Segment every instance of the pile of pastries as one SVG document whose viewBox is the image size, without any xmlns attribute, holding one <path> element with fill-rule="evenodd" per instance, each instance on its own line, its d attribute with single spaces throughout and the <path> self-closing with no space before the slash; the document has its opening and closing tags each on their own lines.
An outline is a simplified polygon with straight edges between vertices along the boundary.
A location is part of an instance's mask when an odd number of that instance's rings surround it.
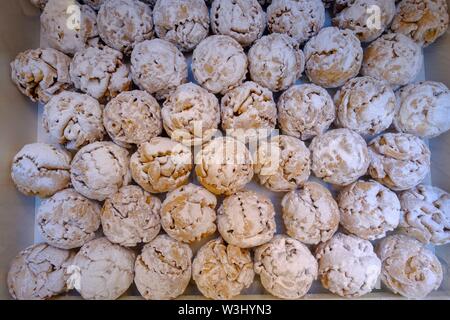
<svg viewBox="0 0 450 320">
<path fill-rule="evenodd" d="M 432 81 L 415 82 L 424 62 L 422 48 L 432 44 L 447 30 L 449 19 L 446 0 L 356 0 L 352 1 L 290 0 L 259 1 L 255 0 L 82 0 L 31 0 L 42 9 L 41 27 L 48 46 L 19 53 L 11 65 L 12 79 L 22 93 L 34 101 L 45 104 L 42 125 L 53 143 L 32 143 L 23 147 L 12 160 L 11 177 L 20 192 L 43 199 L 36 215 L 36 225 L 44 242 L 23 249 L 12 262 L 7 281 L 13 299 L 47 299 L 74 289 L 85 299 L 118 299 L 134 283 L 144 299 L 171 299 L 182 295 L 192 279 L 201 294 L 210 299 L 230 299 L 244 293 L 258 275 L 265 290 L 278 298 L 297 299 L 306 295 L 317 278 L 324 288 L 342 297 L 360 297 L 374 290 L 380 278 L 386 288 L 405 297 L 419 299 L 440 288 L 444 270 L 435 254 L 426 245 L 450 244 L 450 195 L 437 187 L 421 184 L 430 171 L 431 151 L 423 139 L 434 138 L 450 129 L 450 91 L 444 84 Z M 283 194 L 280 213 L 268 197 L 245 187 L 254 179 L 271 192 Z M 378 6 L 378 25 L 374 25 L 372 6 Z M 332 16 L 332 26 L 325 26 L 326 9 Z M 78 18 L 69 17 L 68 8 L 77 8 Z M 188 82 L 188 74 L 193 74 L 194 82 Z"/>
</svg>

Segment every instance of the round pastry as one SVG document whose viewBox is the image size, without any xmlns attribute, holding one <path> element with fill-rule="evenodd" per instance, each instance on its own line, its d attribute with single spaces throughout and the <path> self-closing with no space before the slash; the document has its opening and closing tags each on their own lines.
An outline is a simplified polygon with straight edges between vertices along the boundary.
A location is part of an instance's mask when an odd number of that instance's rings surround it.
<svg viewBox="0 0 450 320">
<path fill-rule="evenodd" d="M 348 29 L 353 31 L 360 41 L 365 42 L 370 42 L 378 38 L 390 24 L 396 12 L 395 0 L 355 0 L 351 1 L 345 0 L 340 2 L 340 4 L 334 7 L 339 11 L 332 20 L 332 24 L 342 29 Z M 379 15 L 375 18 L 373 15 Z"/>
<path fill-rule="evenodd" d="M 133 185 L 129 185 L 121 188 L 113 195 L 105 200 L 101 213 L 101 219 L 103 232 L 110 242 L 119 244 L 126 247 L 134 247 L 140 243 L 147 243 L 154 239 L 158 234 L 160 230 L 160 221 L 161 201 L 156 197 L 146 192 L 139 187 Z"/>
<path fill-rule="evenodd" d="M 254 171 L 258 176 L 260 184 L 275 192 L 279 192 L 292 190 L 301 184 L 307 181 L 310 175 L 310 151 L 302 141 L 294 137 L 283 135 L 279 135 L 271 138 L 270 142 L 264 141 L 260 141 L 258 147 L 254 160 Z"/>
<path fill-rule="evenodd" d="M 105 132 L 102 121 L 103 113 L 103 109 L 97 100 L 86 94 L 82 94 L 68 91 L 64 91 L 59 94 L 51 98 L 45 106 L 42 118 L 43 126 L 46 131 L 54 141 L 65 146 L 68 150 L 77 150 L 87 144 L 102 140 Z"/>
<path fill-rule="evenodd" d="M 348 185 L 356 180 L 367 172 L 370 160 L 367 145 L 363 138 L 352 130 L 343 128 L 331 130 L 314 138 L 309 147 L 311 151 L 312 159 L 312 170 L 316 177 L 323 179 L 326 182 L 342 186 Z"/>
<path fill-rule="evenodd" d="M 336 115 L 336 110 L 332 99 L 326 90 L 319 86 L 312 84 L 303 84 L 293 86 L 284 92 L 279 98 L 277 106 L 278 108 L 279 124 L 283 133 L 303 140 L 307 140 L 324 133 L 335 119 Z"/>
<path fill-rule="evenodd" d="M 120 297 L 129 288 L 133 281 L 134 271 L 135 255 L 133 251 L 116 244 L 113 244 L 103 237 L 95 239 L 85 244 L 76 255 L 73 261 L 73 264 L 68 267 L 67 271 L 69 278 L 67 282 L 70 289 L 75 288 L 85 300 L 114 300 Z"/>
<path fill-rule="evenodd" d="M 275 214 L 274 206 L 270 200 L 264 196 L 253 191 L 240 191 L 225 198 L 218 210 L 217 222 L 218 230 L 222 237 L 227 243 L 242 248 L 252 248 L 266 243 L 272 239 L 276 231 Z"/>
<path fill-rule="evenodd" d="M 415 44 L 412 40 L 403 34 L 395 33 L 391 33 L 382 36 L 373 42 L 365 49 L 363 63 L 361 71 L 361 75 L 371 76 L 378 79 L 383 80 L 390 84 L 394 90 L 413 81 L 418 75 L 422 67 L 423 61 L 423 54 L 419 45 Z"/>
<path fill-rule="evenodd" d="M 301 44 L 308 40 L 313 36 L 317 34 L 324 25 L 325 21 L 325 9 L 321 0 L 278 0 L 272 2 L 270 6 L 267 9 L 268 28 L 270 33 L 284 33 L 291 37 L 299 44 Z"/>
<path fill-rule="evenodd" d="M 162 206 L 161 217 L 161 224 L 166 233 L 176 240 L 187 243 L 198 241 L 213 234 L 216 230 L 215 219 L 216 221 L 216 213 L 215 209 L 217 204 L 217 200 L 214 194 L 201 187 L 191 183 L 186 185 L 182 186 L 167 194 Z"/>
<path fill-rule="evenodd" d="M 318 264 L 314 257 L 306 246 L 297 240 L 288 237 L 283 235 L 276 235 L 270 242 L 258 247 L 255 251 L 255 262 L 254 267 L 255 273 L 260 275 L 262 286 L 271 294 L 280 298 L 287 299 L 298 299 L 304 296 L 309 290 L 314 280 L 317 280 L 318 270 Z"/>
<path fill-rule="evenodd" d="M 250 78 L 254 81 L 274 92 L 282 91 L 294 84 L 296 80 L 300 78 L 304 68 L 305 59 L 302 51 L 297 46 L 292 38 L 284 34 L 275 33 L 264 36 L 255 42 L 248 53 Z"/>
<path fill-rule="evenodd" d="M 246 249 L 242 249 L 232 245 L 226 245 L 220 237 L 210 241 L 201 247 L 193 261 L 192 266 L 193 279 L 201 293 L 206 297 L 211 299 L 220 300 L 230 299 L 240 294 L 243 289 L 247 288 L 252 284 L 254 276 L 253 263 L 250 252 Z"/>
<path fill-rule="evenodd" d="M 435 245 L 442 245 L 450 243 L 450 194 L 437 187 L 425 185 L 419 185 L 414 188 L 404 192 L 400 195 L 400 200 L 402 211 L 399 227 L 400 232 L 415 238 L 425 244 L 431 243 Z"/>
<path fill-rule="evenodd" d="M 136 153 L 132 155 L 130 162 L 131 173 L 134 180 L 145 190 L 152 193 L 161 193 L 171 191 L 187 183 L 192 167 L 192 154 L 190 148 L 179 143 L 164 137 L 156 137 L 140 145 Z"/>
<path fill-rule="evenodd" d="M 73 189 L 66 189 L 57 193 L 50 198 L 42 201 L 37 213 L 36 219 L 36 223 L 41 235 L 47 243 L 55 247 L 63 249 L 71 249 L 80 247 L 95 237 L 97 231 L 100 226 L 100 205 L 96 202 L 85 198 Z"/>
<path fill-rule="evenodd" d="M 68 250 L 64 250 L 52 247 L 47 244 L 41 243 L 30 246 L 18 254 L 11 263 L 7 276 L 7 284 L 10 294 L 14 299 L 21 300 L 38 300 L 47 299 L 67 291 L 65 270 L 73 258 L 74 253 Z"/>
<path fill-rule="evenodd" d="M 208 8 L 203 0 L 158 0 L 155 5 L 153 11 L 155 30 L 159 38 L 169 41 L 177 45 L 183 51 L 191 51 L 208 35 L 210 22 Z"/>
<path fill-rule="evenodd" d="M 392 23 L 391 28 L 394 32 L 402 33 L 408 36 L 417 43 L 422 46 L 428 46 L 445 33 L 448 27 L 449 21 L 449 17 L 447 3 L 445 0 L 425 0 L 421 1 L 415 0 L 403 0 L 398 5 L 396 14 Z"/>
<path fill-rule="evenodd" d="M 362 135 L 375 135 L 384 131 L 389 128 L 393 120 L 396 107 L 396 98 L 394 92 L 385 81 L 366 76 L 352 79 L 345 84 L 334 96 L 334 100 L 337 110 L 337 115 L 336 122 L 337 126 L 347 128 L 353 130 Z"/>
<path fill-rule="evenodd" d="M 28 50 L 20 53 L 16 56 L 15 60 L 11 62 L 11 76 L 12 80 L 16 85 L 20 92 L 28 97 L 34 102 L 47 103 L 51 97 L 61 92 L 70 87 L 71 83 L 69 72 L 70 58 L 64 54 L 54 49 L 48 48 L 40 49 Z"/>
<path fill-rule="evenodd" d="M 202 41 L 193 52 L 192 63 L 192 69 L 195 80 L 203 87 L 215 94 L 224 94 L 229 90 L 239 85 L 245 80 L 248 64 L 247 57 L 241 45 L 231 37 L 222 35 L 213 35 Z"/>
<path fill-rule="evenodd" d="M 188 77 L 188 69 L 186 61 L 182 53 L 171 43 L 167 41 L 158 39 L 144 41 L 136 45 L 131 55 L 131 72 L 134 83 L 141 89 L 153 95 L 159 100 L 165 99 L 171 91 L 175 90 L 180 85 L 186 82 Z"/>
<path fill-rule="evenodd" d="M 71 166 L 71 180 L 74 188 L 81 194 L 90 199 L 101 201 L 114 194 L 123 186 L 128 185 L 131 179 L 129 167 L 129 155 L 127 150 L 118 146 L 111 142 L 95 142 L 80 149 L 73 159 Z"/>
<path fill-rule="evenodd" d="M 90 40 L 98 36 L 97 19 L 95 11 L 89 5 L 81 5 L 75 0 L 49 0 L 40 17 L 41 25 L 41 33 L 45 35 L 45 39 L 49 46 L 64 53 L 72 55 L 78 51 L 86 47 Z"/>
<path fill-rule="evenodd" d="M 371 141 L 368 146 L 371 160 L 370 166 L 368 172 L 372 178 L 383 184 L 393 190 L 398 191 L 410 189 L 419 184 L 426 176 L 430 170 L 431 159 L 431 154 L 427 145 L 419 138 L 409 134 L 395 133 L 386 133 Z"/>
<path fill-rule="evenodd" d="M 377 182 L 373 181 L 357 181 L 340 191 L 339 195 L 337 200 L 341 214 L 341 218 L 340 222 L 345 230 L 365 240 L 373 240 L 385 237 L 387 232 L 392 231 L 398 227 L 401 212 L 400 203 L 396 194 Z"/>
<path fill-rule="evenodd" d="M 188 146 L 199 145 L 210 140 L 216 132 L 220 121 L 220 111 L 219 102 L 215 95 L 193 83 L 187 83 L 180 86 L 168 96 L 163 105 L 162 112 L 162 116 L 164 128 L 168 135 L 174 140 L 182 143 Z"/>
<path fill-rule="evenodd" d="M 441 134 L 450 129 L 450 91 L 443 83 L 430 81 L 422 82 L 408 85 L 398 90 L 396 94 L 399 105 L 396 112 L 394 120 L 394 125 L 398 131 L 412 134 L 424 138 L 432 138 Z"/>
<path fill-rule="evenodd" d="M 195 170 L 198 179 L 201 184 L 212 193 L 219 195 L 230 195 L 241 189 L 252 180 L 253 174 L 253 162 L 251 154 L 245 145 L 241 142 L 230 137 L 220 137 L 213 140 L 207 144 L 197 153 L 195 161 L 196 165 Z"/>
<path fill-rule="evenodd" d="M 162 124 L 161 109 L 156 99 L 145 91 L 134 90 L 120 93 L 107 104 L 104 110 L 104 114 L 103 123 L 109 135 L 114 142 L 119 145 L 126 148 L 130 148 L 134 145 L 142 144 L 152 138 L 160 135 L 162 131 Z"/>
<path fill-rule="evenodd" d="M 328 189 L 317 183 L 313 182 L 304 182 L 299 188 L 288 193 L 284 196 L 281 203 L 282 211 L 282 216 L 287 234 L 292 237 L 306 244 L 318 244 L 329 240 L 337 230 L 339 225 L 340 216 L 339 207 Z"/>
<path fill-rule="evenodd" d="M 118 51 L 105 46 L 100 47 L 89 47 L 76 53 L 70 65 L 70 75 L 75 87 L 80 90 L 103 102 L 117 96 L 120 92 L 130 90 L 132 85 L 129 67 L 123 61 L 123 57 L 122 53 Z"/>
<path fill-rule="evenodd" d="M 31 4 L 32 4 L 38 8 L 40 8 L 42 10 L 44 9 L 46 4 L 47 4 L 48 0 L 30 0 Z"/>
<path fill-rule="evenodd" d="M 259 137 L 264 138 L 270 135 L 276 124 L 277 118 L 277 111 L 273 96 L 271 91 L 261 86 L 254 82 L 249 81 L 229 91 L 221 100 L 221 114 L 222 128 L 228 134 L 244 142 L 246 138 L 251 139 Z"/>
<path fill-rule="evenodd" d="M 251 45 L 255 40 L 259 39 L 262 35 L 266 26 L 266 15 L 261 6 L 256 0 L 216 0 L 212 3 L 211 10 L 211 28 L 214 34 L 218 34 L 227 35 L 233 38 L 245 47 Z"/>
<path fill-rule="evenodd" d="M 21 192 L 26 195 L 31 196 L 48 197 L 65 188 L 70 184 L 70 169 L 71 155 L 66 151 L 58 147 L 52 145 L 41 143 L 33 143 L 26 145 L 14 156 L 11 169 L 11 177 L 17 188 Z"/>
<path fill-rule="evenodd" d="M 371 292 L 374 288 L 381 271 L 381 261 L 374 252 L 372 244 L 368 241 L 349 235 L 338 233 L 328 241 L 319 245 L 316 250 L 316 255 L 319 265 L 319 275 L 322 285 L 333 293 L 343 297 L 359 297 Z"/>
<path fill-rule="evenodd" d="M 142 249 L 141 253 L 137 258 L 135 264 L 135 274 L 134 281 L 138 290 L 143 297 L 148 300 L 164 300 L 176 298 L 184 292 L 190 281 L 192 269 L 191 263 L 192 255 L 192 251 L 189 246 L 172 239 L 166 235 L 160 235 Z"/>
<path fill-rule="evenodd" d="M 109 0 L 103 2 L 98 13 L 97 19 L 99 35 L 104 42 L 110 47 L 129 55 L 136 44 L 153 37 L 153 21 L 151 8 L 145 4 L 137 0 Z"/>
<path fill-rule="evenodd" d="M 431 251 L 427 249 L 418 241 L 403 235 L 392 235 L 382 240 L 377 247 L 377 252 L 382 262 L 381 280 L 389 289 L 396 293 L 411 299 L 420 299 L 424 298 L 432 291 L 439 288 L 443 279 L 443 270 L 441 264 L 436 256 Z"/>
<path fill-rule="evenodd" d="M 335 27 L 328 27 L 323 29 L 309 41 L 305 45 L 304 50 L 306 62 L 305 64 L 307 77 L 314 83 L 326 88 L 335 88 L 341 86 L 350 79 L 358 75 L 360 70 L 363 58 L 363 51 L 359 40 L 351 30 L 342 30 Z"/>
</svg>

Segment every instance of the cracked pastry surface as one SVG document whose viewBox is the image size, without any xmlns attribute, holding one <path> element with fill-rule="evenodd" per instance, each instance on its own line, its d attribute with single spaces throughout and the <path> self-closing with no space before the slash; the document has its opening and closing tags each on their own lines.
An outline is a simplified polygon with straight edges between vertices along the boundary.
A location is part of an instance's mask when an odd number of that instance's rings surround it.
<svg viewBox="0 0 450 320">
<path fill-rule="evenodd" d="M 254 267 L 255 273 L 260 275 L 262 285 L 272 295 L 285 299 L 298 299 L 304 296 L 309 290 L 313 281 L 317 279 L 318 271 L 318 264 L 314 257 L 306 246 L 297 240 L 283 235 L 277 235 L 269 242 L 255 249 L 255 260 Z"/>
<path fill-rule="evenodd" d="M 199 290 L 205 297 L 216 300 L 225 300 L 230 299 L 240 294 L 243 289 L 247 288 L 252 284 L 254 276 L 253 263 L 251 256 L 250 251 L 225 243 L 220 237 L 210 241 L 201 247 L 193 261 L 192 268 L 193 278 Z"/>
<path fill-rule="evenodd" d="M 153 37 L 153 21 L 151 8 L 145 4 L 137 0 L 109 0 L 103 2 L 98 13 L 97 19 L 99 34 L 102 40 L 110 47 L 129 55 L 136 44 Z"/>
<path fill-rule="evenodd" d="M 371 42 L 380 36 L 390 24 L 396 12 L 395 0 L 355 0 L 351 1 L 339 1 L 340 3 L 334 7 L 338 11 L 332 20 L 332 24 L 342 29 L 347 29 L 352 30 L 359 39 L 363 42 Z M 373 15 L 379 13 L 380 15 L 375 22 Z M 378 7 L 376 10 L 374 6 Z"/>
<path fill-rule="evenodd" d="M 277 109 L 274 101 L 272 92 L 256 83 L 248 81 L 229 91 L 222 97 L 220 110 L 221 116 L 222 128 L 227 134 L 242 140 L 242 137 L 250 139 L 259 137 L 264 138 L 268 136 L 275 127 L 277 120 Z"/>
<path fill-rule="evenodd" d="M 261 6 L 256 0 L 216 0 L 212 2 L 211 11 L 211 28 L 214 34 L 220 34 L 230 36 L 240 43 L 244 47 L 251 45 L 253 42 L 261 37 L 266 27 L 266 15 Z"/>
<path fill-rule="evenodd" d="M 129 167 L 129 155 L 127 150 L 114 144 L 115 143 L 104 141 L 106 142 L 95 142 L 84 147 L 78 151 L 73 160 L 71 166 L 71 180 L 74 187 L 81 194 L 90 199 L 101 201 L 114 194 L 123 186 L 128 185 L 131 179 Z"/>
<path fill-rule="evenodd" d="M 270 141 L 260 141 L 258 148 L 254 157 L 254 171 L 258 176 L 260 184 L 275 192 L 289 191 L 294 189 L 301 184 L 307 181 L 310 175 L 310 151 L 302 141 L 296 138 L 285 135 L 280 135 L 272 137 Z"/>
<path fill-rule="evenodd" d="M 216 231 L 216 209 L 217 201 L 216 196 L 202 187 L 191 183 L 180 187 L 168 193 L 162 205 L 161 216 L 161 224 L 166 233 L 176 240 L 187 243 L 198 241 L 212 234 Z"/>
<path fill-rule="evenodd" d="M 161 300 L 174 299 L 183 293 L 191 280 L 192 266 L 191 261 L 193 254 L 189 246 L 173 239 L 166 235 L 160 235 L 144 247 L 141 253 L 137 258 L 135 264 L 135 274 L 134 281 L 139 291 L 144 298 L 148 300 Z"/>
<path fill-rule="evenodd" d="M 138 145 L 145 142 L 149 139 L 160 135 L 162 131 L 162 124 L 161 109 L 156 99 L 147 92 L 138 90 L 126 91 L 121 93 L 110 101 L 105 107 L 104 112 L 103 123 L 108 134 L 115 143 L 126 148 L 130 148 L 134 145 Z"/>
<path fill-rule="evenodd" d="M 205 89 L 193 83 L 187 83 L 179 86 L 176 90 L 171 93 L 163 104 L 162 113 L 163 124 L 166 132 L 173 140 L 180 142 L 188 146 L 199 145 L 210 140 L 216 132 L 220 121 L 220 111 L 219 102 L 215 95 L 209 92 Z"/>
<path fill-rule="evenodd" d="M 195 161 L 196 165 L 195 170 L 198 179 L 201 184 L 212 193 L 219 195 L 230 195 L 241 189 L 252 180 L 253 174 L 253 159 L 247 147 L 241 142 L 233 138 L 227 137 L 220 137 L 213 140 L 204 146 L 201 151 L 197 153 Z"/>
<path fill-rule="evenodd" d="M 47 299 L 67 291 L 65 270 L 67 266 L 73 258 L 74 254 L 72 251 L 60 249 L 56 248 L 44 243 L 32 245 L 19 253 L 12 261 L 7 276 L 7 284 L 10 294 L 14 299 L 21 300 L 40 300 Z"/>
<path fill-rule="evenodd" d="M 335 27 L 328 27 L 322 29 L 318 34 L 310 39 L 306 44 L 304 48 L 304 52 L 306 61 L 305 66 L 307 76 L 312 82 L 325 88 L 334 88 L 339 87 L 359 73 L 363 59 L 363 52 L 360 41 L 351 30 L 341 30 Z"/>
<path fill-rule="evenodd" d="M 348 81 L 335 95 L 334 100 L 337 110 L 336 125 L 353 130 L 362 135 L 375 135 L 389 128 L 393 120 L 396 107 L 397 107 L 395 94 L 388 84 L 381 80 L 366 76 L 354 78 Z"/>
<path fill-rule="evenodd" d="M 426 176 L 430 170 L 431 160 L 431 152 L 427 145 L 419 138 L 410 134 L 396 133 L 386 133 L 371 141 L 368 146 L 371 160 L 370 166 L 368 172 L 372 178 L 383 184 L 393 190 L 398 191 L 410 189 L 419 184 Z"/>
<path fill-rule="evenodd" d="M 26 195 L 31 196 L 48 197 L 65 188 L 70 184 L 70 169 L 71 155 L 66 151 L 61 148 L 49 144 L 41 143 L 26 144 L 14 157 L 11 168 L 11 177 L 18 190 Z"/>
<path fill-rule="evenodd" d="M 307 140 L 324 133 L 329 127 L 335 119 L 336 115 L 336 110 L 333 100 L 327 91 L 321 87 L 314 84 L 303 84 L 301 85 L 294 85 L 284 92 L 280 97 L 277 104 L 278 110 L 279 124 L 283 133 L 303 140 Z"/>
<path fill-rule="evenodd" d="M 423 61 L 423 54 L 420 47 L 405 35 L 398 33 L 391 33 L 382 36 L 373 42 L 365 49 L 363 62 L 361 70 L 361 75 L 369 76 L 385 81 L 390 84 L 394 90 L 413 81 L 418 75 L 422 67 Z"/>
<path fill-rule="evenodd" d="M 354 236 L 337 233 L 328 241 L 319 245 L 316 250 L 316 256 L 319 266 L 319 277 L 324 287 L 334 293 L 344 297 L 359 297 L 371 292 L 374 288 L 381 271 L 381 262 L 375 253 L 372 245 L 369 241 L 358 238 Z"/>
<path fill-rule="evenodd" d="M 447 3 L 445 0 L 403 0 L 398 5 L 396 14 L 392 23 L 391 28 L 394 32 L 402 33 L 409 37 L 420 45 L 426 47 L 434 42 L 448 30 L 449 18 Z"/>
<path fill-rule="evenodd" d="M 172 42 L 183 51 L 191 51 L 208 35 L 210 22 L 208 8 L 203 0 L 158 0 L 155 5 L 153 11 L 155 30 L 159 38 Z"/>
<path fill-rule="evenodd" d="M 71 82 L 69 72 L 69 67 L 71 59 L 63 53 L 51 48 L 39 48 L 29 50 L 19 53 L 11 63 L 11 78 L 21 93 L 27 96 L 34 102 L 38 101 L 42 103 L 47 103 L 51 97 L 63 91 L 71 86 Z"/>
<path fill-rule="evenodd" d="M 70 65 L 70 76 L 75 87 L 80 90 L 103 102 L 109 100 L 117 95 L 121 92 L 130 90 L 132 84 L 129 67 L 123 61 L 123 56 L 121 52 L 105 46 L 99 47 L 89 47 L 76 53 Z"/>
<path fill-rule="evenodd" d="M 248 53 L 249 67 L 250 76 L 253 81 L 275 92 L 282 91 L 294 84 L 296 80 L 300 78 L 303 71 L 304 71 L 305 59 L 303 52 L 297 46 L 292 38 L 284 34 L 276 33 L 264 36 L 256 41 L 250 49 Z"/>
<path fill-rule="evenodd" d="M 147 243 L 154 239 L 158 234 L 160 230 L 160 223 L 161 201 L 156 197 L 143 190 L 139 187 L 134 185 L 130 185 L 120 188 L 116 193 L 105 200 L 101 213 L 101 219 L 103 232 L 110 242 L 127 247 L 133 247 L 141 243 Z"/>
<path fill-rule="evenodd" d="M 224 94 L 229 90 L 234 88 L 242 83 L 245 79 L 247 73 L 248 59 L 241 45 L 231 37 L 223 35 L 214 35 L 206 38 L 197 46 L 193 53 L 192 60 L 192 70 L 195 80 L 203 87 L 212 93 L 217 94 Z"/>
<path fill-rule="evenodd" d="M 413 188 L 404 192 L 400 196 L 400 200 L 402 211 L 399 227 L 399 231 L 420 241 L 425 244 L 431 243 L 435 245 L 442 245 L 450 243 L 450 194 L 437 187 L 421 184 Z"/>
<path fill-rule="evenodd" d="M 397 131 L 408 133 L 424 138 L 432 138 L 441 134 L 450 129 L 450 91 L 442 82 L 425 81 L 408 85 L 398 90 L 396 94 L 398 103 L 398 107 L 395 115 L 394 122 Z"/>
<path fill-rule="evenodd" d="M 291 37 L 299 44 L 301 44 L 308 40 L 313 36 L 317 34 L 324 25 L 325 21 L 325 9 L 321 0 L 276 0 L 271 2 L 270 6 L 267 9 L 268 28 L 270 33 L 284 33 Z"/>
<path fill-rule="evenodd" d="M 108 0 L 82 0 L 83 3 L 90 6 L 93 9 L 98 11 L 103 3 L 107 1 Z"/>
<path fill-rule="evenodd" d="M 316 244 L 327 241 L 331 238 L 338 229 L 340 218 L 339 207 L 328 189 L 317 183 L 313 182 L 306 182 L 297 189 L 291 191 L 284 196 L 281 203 L 283 221 L 288 235 L 306 244 Z"/>
<path fill-rule="evenodd" d="M 364 181 L 360 180 L 348 186 L 340 191 L 337 199 L 341 216 L 340 222 L 345 230 L 365 240 L 373 240 L 385 237 L 387 232 L 392 231 L 398 227 L 401 213 L 400 202 L 396 194 L 376 181 Z"/>
<path fill-rule="evenodd" d="M 370 160 L 367 145 L 363 138 L 355 132 L 349 129 L 343 128 L 331 130 L 321 135 L 315 137 L 312 141 L 309 147 L 311 151 L 312 166 L 311 167 L 316 177 L 323 179 L 326 182 L 343 186 L 347 185 L 355 181 L 366 173 L 369 165 Z"/>
<path fill-rule="evenodd" d="M 164 137 L 156 137 L 140 145 L 136 153 L 132 155 L 130 162 L 131 173 L 134 180 L 145 190 L 152 193 L 161 193 L 171 191 L 187 183 L 192 167 L 192 154 L 190 149 L 182 144 Z"/>
<path fill-rule="evenodd" d="M 180 85 L 187 82 L 188 74 L 188 67 L 184 56 L 173 44 L 167 41 L 158 39 L 144 41 L 136 45 L 131 54 L 131 72 L 134 83 L 142 90 L 144 90 L 153 95 L 159 100 L 165 99 L 171 91 L 175 90 Z"/>
<path fill-rule="evenodd" d="M 80 5 L 76 0 L 49 0 L 40 17 L 42 32 L 48 42 L 49 46 L 66 54 L 73 55 L 78 51 L 86 47 L 90 40 L 98 36 L 97 19 L 96 13 L 89 5 Z M 79 11 L 81 19 L 72 21 L 70 18 Z M 79 9 L 74 9 L 74 5 Z"/>
<path fill-rule="evenodd" d="M 82 94 L 68 91 L 64 91 L 59 94 L 51 98 L 49 102 L 45 105 L 42 120 L 44 128 L 49 135 L 51 139 L 71 150 L 77 150 L 86 145 L 103 139 L 105 132 L 103 125 L 103 109 L 97 100 L 86 94 Z"/>
<path fill-rule="evenodd" d="M 421 299 L 425 297 L 434 290 L 439 288 L 443 279 L 443 270 L 440 262 L 433 252 L 427 249 L 418 241 L 404 235 L 392 235 L 382 240 L 377 247 L 377 253 L 382 262 L 381 281 L 393 292 L 411 299 Z"/>
<path fill-rule="evenodd" d="M 41 235 L 49 245 L 62 249 L 72 249 L 80 247 L 95 237 L 97 231 L 100 226 L 100 205 L 96 202 L 86 198 L 73 189 L 69 188 L 58 192 L 50 198 L 44 200 L 39 207 L 36 217 L 36 223 Z"/>
<path fill-rule="evenodd" d="M 272 239 L 276 231 L 275 212 L 272 202 L 264 196 L 253 191 L 239 191 L 225 198 L 217 213 L 217 220 L 218 230 L 222 237 L 227 243 L 242 248 L 252 248 L 266 243 Z"/>
<path fill-rule="evenodd" d="M 92 240 L 84 245 L 76 255 L 73 261 L 73 264 L 69 266 L 67 272 L 69 276 L 68 285 L 71 289 L 75 288 L 85 300 L 114 300 L 118 298 L 129 288 L 133 281 L 134 273 L 135 253 L 131 250 L 110 242 L 105 237 Z"/>
</svg>

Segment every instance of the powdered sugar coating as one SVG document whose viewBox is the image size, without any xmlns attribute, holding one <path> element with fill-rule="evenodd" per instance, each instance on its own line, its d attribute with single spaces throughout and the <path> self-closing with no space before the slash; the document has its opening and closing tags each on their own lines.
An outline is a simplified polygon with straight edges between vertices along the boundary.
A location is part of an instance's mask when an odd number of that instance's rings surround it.
<svg viewBox="0 0 450 320">
<path fill-rule="evenodd" d="M 48 197 L 65 188 L 70 184 L 70 169 L 71 155 L 66 151 L 58 147 L 49 144 L 39 143 L 32 143 L 24 146 L 13 158 L 11 169 L 11 177 L 18 190 L 26 195 L 31 196 Z"/>
<path fill-rule="evenodd" d="M 366 173 L 370 162 L 367 145 L 363 138 L 355 132 L 348 129 L 343 128 L 331 130 L 321 135 L 315 137 L 312 141 L 309 147 L 312 155 L 312 170 L 316 177 L 323 179 L 326 182 L 343 186 L 347 185 L 355 181 Z"/>
<path fill-rule="evenodd" d="M 156 197 L 151 195 L 137 186 L 133 185 L 129 185 L 121 188 L 113 195 L 107 198 L 103 206 L 101 213 L 101 219 L 103 232 L 110 242 L 119 244 L 126 247 L 133 247 L 141 243 L 147 243 L 154 239 L 158 234 L 160 230 L 160 221 L 161 201 Z"/>
<path fill-rule="evenodd" d="M 400 199 L 402 210 L 402 214 L 399 227 L 400 232 L 417 239 L 425 244 L 431 243 L 435 245 L 442 245 L 450 243 L 450 195 L 440 188 L 421 184 L 412 189 L 404 192 L 400 195 Z"/>
<path fill-rule="evenodd" d="M 255 251 L 255 263 L 254 265 L 255 273 L 260 275 L 262 286 L 270 293 L 275 296 L 285 299 L 298 299 L 304 296 L 309 290 L 313 281 L 317 279 L 318 271 L 318 265 L 316 260 L 307 247 L 297 240 L 288 237 L 283 235 L 276 235 L 270 242 L 259 247 Z"/>
<path fill-rule="evenodd" d="M 322 29 L 319 33 L 306 43 L 304 50 L 306 62 L 305 64 L 307 77 L 314 83 L 326 88 L 334 88 L 339 87 L 359 73 L 363 58 L 363 51 L 360 42 L 353 32 L 347 29 L 341 30 L 335 27 L 328 27 Z"/>
<path fill-rule="evenodd" d="M 277 103 L 279 119 L 279 124 L 283 133 L 303 140 L 307 140 L 324 133 L 335 119 L 336 115 L 336 111 L 333 100 L 326 90 L 321 87 L 314 84 L 303 84 L 293 86 L 284 92 L 280 97 Z"/>
<path fill-rule="evenodd" d="M 396 112 L 394 120 L 394 125 L 398 131 L 412 134 L 424 138 L 432 138 L 441 134 L 450 129 L 450 91 L 443 83 L 431 81 L 426 81 L 408 85 L 398 90 L 396 94 L 399 105 Z"/>
<path fill-rule="evenodd" d="M 288 193 L 284 196 L 281 203 L 282 209 L 282 216 L 288 235 L 306 244 L 318 244 L 329 240 L 338 229 L 340 218 L 340 214 L 338 206 L 328 189 L 317 183 L 313 182 L 304 182 L 299 188 Z"/>
<path fill-rule="evenodd" d="M 381 279 L 386 286 L 395 293 L 396 293 L 411 299 L 420 299 L 424 298 L 432 291 L 439 288 L 443 279 L 443 272 L 442 267 L 438 259 L 431 251 L 427 249 L 416 240 L 403 235 L 392 235 L 382 240 L 377 247 L 377 253 L 382 262 L 382 266 Z"/>
<path fill-rule="evenodd" d="M 195 80 L 203 87 L 215 94 L 224 94 L 229 90 L 234 88 L 242 83 L 246 77 L 248 64 L 247 57 L 241 45 L 231 37 L 222 35 L 213 35 L 203 40 L 193 52 L 192 63 L 192 69 Z"/>
<path fill-rule="evenodd" d="M 206 297 L 211 299 L 220 300 L 230 299 L 240 294 L 242 290 L 249 287 L 253 281 L 254 276 L 253 263 L 250 253 L 247 249 L 242 249 L 232 245 L 226 245 L 220 237 L 210 241 L 201 247 L 193 261 L 192 267 L 193 279 L 201 293 Z"/>
<path fill-rule="evenodd" d="M 302 51 L 297 46 L 294 40 L 285 34 L 274 33 L 264 36 L 255 42 L 248 52 L 249 66 L 250 76 L 252 80 L 269 89 L 276 92 L 284 90 L 295 83 L 296 80 L 300 78 L 304 69 L 305 59 Z"/>
<path fill-rule="evenodd" d="M 395 133 L 386 133 L 369 142 L 369 154 L 371 159 L 371 163 L 368 172 L 374 179 L 393 190 L 400 191 L 412 188 L 420 183 L 426 176 L 430 170 L 430 162 L 431 154 L 429 149 L 425 143 L 419 138 L 409 134 Z"/>
<path fill-rule="evenodd" d="M 99 10 L 101 6 L 104 2 L 109 1 L 107 0 L 82 0 L 83 3 L 90 6 L 91 8 L 95 10 Z"/>
<path fill-rule="evenodd" d="M 371 292 L 374 288 L 381 271 L 381 262 L 374 252 L 372 244 L 368 240 L 363 240 L 354 236 L 338 233 L 325 243 L 320 244 L 316 250 L 316 255 L 319 265 L 319 276 L 323 286 L 332 292 L 343 297 L 359 297 Z"/>
</svg>

